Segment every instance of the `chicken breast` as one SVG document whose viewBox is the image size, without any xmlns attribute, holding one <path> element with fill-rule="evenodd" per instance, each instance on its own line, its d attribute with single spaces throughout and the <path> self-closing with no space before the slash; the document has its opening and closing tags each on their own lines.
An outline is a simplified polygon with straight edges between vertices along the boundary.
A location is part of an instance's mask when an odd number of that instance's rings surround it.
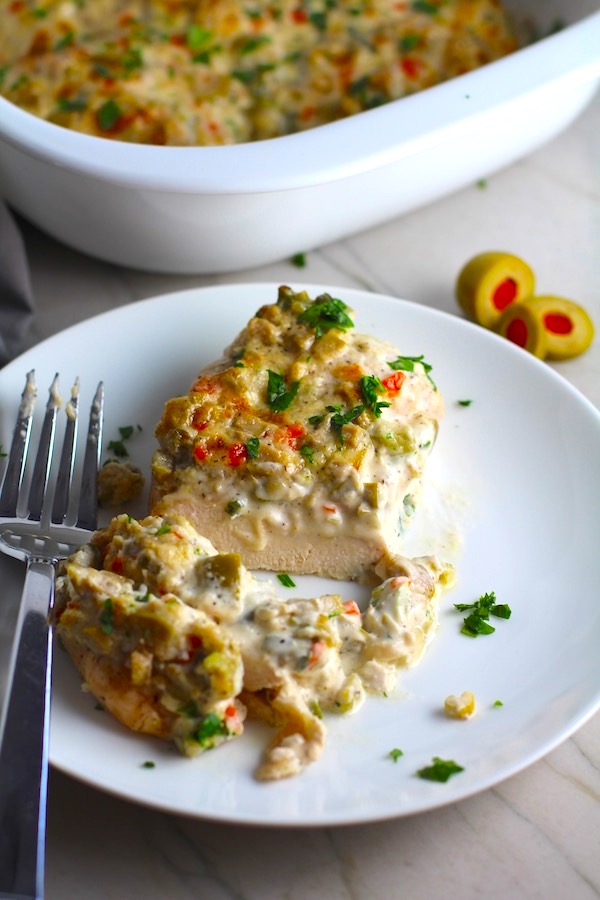
<svg viewBox="0 0 600 900">
<path fill-rule="evenodd" d="M 431 367 L 422 357 L 402 356 L 399 349 L 355 330 L 352 312 L 342 300 L 325 294 L 313 299 L 282 286 L 276 303 L 261 307 L 219 362 L 200 373 L 187 395 L 168 400 L 156 431 L 160 446 L 153 458 L 152 510 L 156 515 L 179 514 L 190 520 L 220 551 L 240 553 L 249 568 L 317 574 L 342 579 L 363 578 L 384 555 L 401 551 L 403 532 L 416 508 L 425 461 L 434 446 L 444 401 L 429 374 Z"/>
</svg>

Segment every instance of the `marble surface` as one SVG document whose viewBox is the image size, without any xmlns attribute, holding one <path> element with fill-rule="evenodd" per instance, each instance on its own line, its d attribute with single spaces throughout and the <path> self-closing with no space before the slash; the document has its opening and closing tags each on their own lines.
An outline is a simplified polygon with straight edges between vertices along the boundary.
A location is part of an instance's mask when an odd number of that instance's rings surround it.
<svg viewBox="0 0 600 900">
<path fill-rule="evenodd" d="M 314 896 L 342 900 L 404 898 L 525 898 L 585 900 L 600 895 L 600 718 L 598 714 L 558 749 L 500 785 L 452 806 L 405 819 L 357 827 L 296 830 L 247 829 L 182 818 L 127 803 L 86 786 L 56 771 L 51 772 L 48 821 L 46 890 L 48 900 L 100 900 L 186 898 L 264 900 L 313 900 Z M 570 296 L 583 303 L 600 326 L 600 97 L 567 131 L 532 155 L 478 184 L 404 217 L 308 255 L 306 269 L 298 270 L 288 260 L 222 277 L 162 276 L 112 267 L 63 247 L 23 222 L 38 312 L 28 340 L 31 345 L 78 320 L 148 296 L 210 283 L 261 281 L 303 281 L 364 288 L 406 298 L 457 314 L 452 285 L 462 262 L 483 249 L 508 249 L 528 259 L 537 272 L 539 291 Z M 554 367 L 594 404 L 600 407 L 600 341 L 598 337 L 586 355 Z"/>
</svg>

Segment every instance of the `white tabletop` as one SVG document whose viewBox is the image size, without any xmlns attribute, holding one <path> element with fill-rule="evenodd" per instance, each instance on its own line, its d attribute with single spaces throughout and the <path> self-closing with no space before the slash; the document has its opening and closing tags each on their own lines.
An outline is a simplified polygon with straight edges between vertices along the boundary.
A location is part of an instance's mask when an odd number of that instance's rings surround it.
<svg viewBox="0 0 600 900">
<path fill-rule="evenodd" d="M 57 772 L 51 773 L 48 824 L 46 893 L 49 900 L 99 900 L 184 898 L 266 900 L 270 898 L 352 900 L 398 898 L 530 898 L 583 900 L 600 896 L 600 715 L 546 757 L 493 789 L 450 807 L 396 821 L 337 829 L 259 830 L 187 819 L 130 804 L 85 786 Z M 600 96 L 568 130 L 542 149 L 482 182 L 395 221 L 309 254 L 303 270 L 286 261 L 221 277 L 159 275 L 121 269 L 78 254 L 23 223 L 38 313 L 28 339 L 29 346 L 77 321 L 139 299 L 184 288 L 215 283 L 259 281 L 316 283 L 358 287 L 412 300 L 459 315 L 452 289 L 458 270 L 467 259 L 485 249 L 506 249 L 527 259 L 536 271 L 539 292 L 568 296 L 584 304 L 600 329 Z M 598 336 L 587 354 L 554 367 L 600 408 L 600 340 Z"/>
</svg>

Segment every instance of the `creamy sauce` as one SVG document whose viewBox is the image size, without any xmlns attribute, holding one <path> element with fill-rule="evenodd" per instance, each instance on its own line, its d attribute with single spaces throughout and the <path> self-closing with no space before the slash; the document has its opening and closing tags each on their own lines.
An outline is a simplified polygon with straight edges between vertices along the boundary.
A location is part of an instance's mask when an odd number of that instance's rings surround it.
<svg viewBox="0 0 600 900">
<path fill-rule="evenodd" d="M 435 630 L 439 592 L 452 580 L 452 571 L 434 558 L 383 560 L 378 568 L 379 582 L 365 610 L 336 594 L 309 598 L 280 596 L 271 585 L 252 576 L 236 554 L 220 554 L 183 519 L 150 517 L 139 522 L 121 515 L 69 560 L 58 579 L 56 613 L 58 632 L 92 692 L 127 727 L 173 739 L 185 755 L 194 755 L 241 734 L 247 712 L 279 729 L 256 775 L 263 780 L 291 776 L 320 755 L 325 741 L 325 714 L 357 711 L 368 693 L 384 694 L 393 691 L 398 668 L 416 665 Z"/>
</svg>

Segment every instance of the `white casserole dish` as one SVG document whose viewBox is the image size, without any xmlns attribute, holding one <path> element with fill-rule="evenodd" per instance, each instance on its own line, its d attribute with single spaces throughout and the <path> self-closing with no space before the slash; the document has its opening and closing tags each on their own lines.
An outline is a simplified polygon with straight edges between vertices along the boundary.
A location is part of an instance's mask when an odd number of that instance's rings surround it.
<svg viewBox="0 0 600 900">
<path fill-rule="evenodd" d="M 514 0 L 505 4 L 521 17 L 529 13 L 544 34 L 559 17 L 565 28 L 503 59 L 415 95 L 306 132 L 256 143 L 221 147 L 157 147 L 112 141 L 69 131 L 35 117 L 0 98 L 0 192 L 14 208 L 50 234 L 84 252 L 118 264 L 155 271 L 186 273 L 217 273 L 256 266 L 334 241 L 403 213 L 483 177 L 538 147 L 568 125 L 592 98 L 600 78 L 600 14 L 596 0 Z"/>
</svg>

